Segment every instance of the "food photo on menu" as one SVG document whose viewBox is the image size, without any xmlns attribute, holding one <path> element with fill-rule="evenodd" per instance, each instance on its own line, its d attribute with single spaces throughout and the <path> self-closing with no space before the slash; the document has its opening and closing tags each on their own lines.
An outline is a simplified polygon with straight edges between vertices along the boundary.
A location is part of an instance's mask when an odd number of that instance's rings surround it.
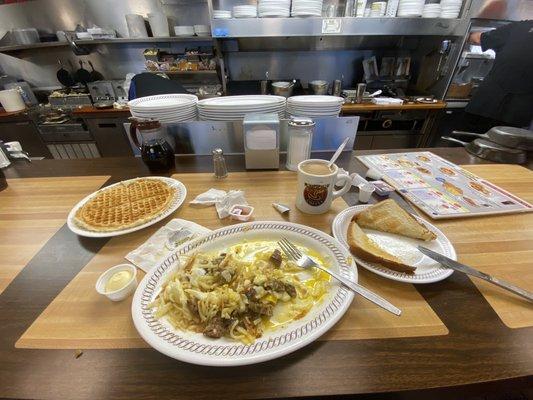
<svg viewBox="0 0 533 400">
<path fill-rule="evenodd" d="M 529 0 L 293 0 L 221 1 L 0 0 L 0 399 L 198 399 L 533 400 L 533 62 L 533 11 Z"/>
</svg>

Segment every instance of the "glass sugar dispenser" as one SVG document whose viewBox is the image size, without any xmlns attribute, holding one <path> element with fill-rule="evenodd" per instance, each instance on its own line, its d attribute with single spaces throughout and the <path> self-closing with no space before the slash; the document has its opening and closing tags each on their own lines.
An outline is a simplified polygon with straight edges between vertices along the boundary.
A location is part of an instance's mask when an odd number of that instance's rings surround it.
<svg viewBox="0 0 533 400">
<path fill-rule="evenodd" d="M 312 119 L 304 117 L 292 117 L 288 123 L 288 138 L 287 157 L 286 168 L 292 171 L 296 171 L 299 163 L 310 158 L 314 129 L 315 131 L 315 123 Z"/>
</svg>

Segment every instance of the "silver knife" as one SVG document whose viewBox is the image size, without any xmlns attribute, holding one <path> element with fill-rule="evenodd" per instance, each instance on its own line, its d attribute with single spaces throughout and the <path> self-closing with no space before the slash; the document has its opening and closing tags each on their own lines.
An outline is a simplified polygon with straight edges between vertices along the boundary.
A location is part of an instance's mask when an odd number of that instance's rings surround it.
<svg viewBox="0 0 533 400">
<path fill-rule="evenodd" d="M 446 267 L 484 280 L 516 294 L 530 301 L 533 301 L 533 293 L 525 290 L 503 280 L 494 277 L 453 260 L 449 258 L 419 245 L 417 249 L 425 255 Z"/>
</svg>

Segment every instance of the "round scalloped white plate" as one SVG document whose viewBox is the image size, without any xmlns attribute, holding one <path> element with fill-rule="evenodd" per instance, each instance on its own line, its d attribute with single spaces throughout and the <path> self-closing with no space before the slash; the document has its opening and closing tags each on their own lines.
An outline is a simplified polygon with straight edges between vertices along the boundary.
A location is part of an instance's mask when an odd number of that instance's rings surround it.
<svg viewBox="0 0 533 400">
<path fill-rule="evenodd" d="M 77 210 L 91 198 L 101 191 L 120 184 L 121 182 L 105 187 L 87 196 L 74 206 L 67 218 L 67 225 L 71 231 L 81 236 L 97 238 L 108 237 L 112 237 L 126 234 L 141 230 L 154 224 L 162 220 L 179 208 L 186 198 L 187 192 L 186 188 L 183 183 L 175 179 L 166 177 L 142 177 L 134 179 L 155 179 L 163 181 L 176 188 L 177 192 L 176 196 L 167 209 L 167 210 L 145 223 L 128 229 L 124 229 L 110 232 L 96 232 L 85 229 L 75 224 L 74 217 Z M 122 182 L 128 182 L 133 180 L 127 180 Z"/>
<path fill-rule="evenodd" d="M 331 280 L 329 293 L 305 317 L 274 330 L 264 332 L 263 336 L 250 345 L 224 338 L 212 339 L 198 333 L 175 330 L 164 318 L 156 320 L 149 305 L 156 297 L 164 281 L 177 267 L 179 256 L 200 251 L 221 250 L 245 240 L 278 240 L 285 237 L 296 244 L 305 246 L 321 253 L 330 263 L 328 267 L 357 283 L 357 269 L 350 254 L 337 240 L 321 231 L 305 226 L 288 222 L 260 221 L 230 226 L 216 230 L 205 236 L 192 241 L 180 247 L 161 264 L 151 269 L 138 286 L 132 302 L 132 316 L 136 328 L 145 341 L 155 349 L 168 356 L 183 361 L 195 364 L 215 366 L 231 366 L 253 364 L 277 358 L 292 352 L 312 342 L 330 329 L 345 314 L 353 299 L 354 293 L 342 286 L 335 280 Z"/>
<path fill-rule="evenodd" d="M 452 274 L 453 270 L 444 267 L 440 264 L 419 252 L 415 246 L 421 245 L 455 260 L 457 259 L 455 249 L 447 237 L 433 225 L 416 215 L 411 215 L 437 235 L 437 239 L 429 242 L 378 231 L 363 229 L 375 242 L 392 254 L 409 263 L 417 268 L 414 274 L 408 274 L 391 270 L 381 266 L 367 262 L 354 256 L 357 264 L 383 277 L 402 282 L 417 284 L 437 282 L 447 278 Z M 347 230 L 352 217 L 371 205 L 360 205 L 347 208 L 338 214 L 332 222 L 332 233 L 346 249 L 350 249 L 347 242 Z"/>
</svg>

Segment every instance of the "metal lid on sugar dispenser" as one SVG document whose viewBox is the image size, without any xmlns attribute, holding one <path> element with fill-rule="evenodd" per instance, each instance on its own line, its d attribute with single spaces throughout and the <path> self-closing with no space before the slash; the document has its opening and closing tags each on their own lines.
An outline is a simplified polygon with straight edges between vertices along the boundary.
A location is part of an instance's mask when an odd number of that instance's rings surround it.
<svg viewBox="0 0 533 400">
<path fill-rule="evenodd" d="M 315 122 L 310 118 L 306 117 L 294 117 L 294 116 L 288 121 L 288 125 L 293 126 L 297 126 L 301 127 L 306 126 L 314 126 Z"/>
</svg>

